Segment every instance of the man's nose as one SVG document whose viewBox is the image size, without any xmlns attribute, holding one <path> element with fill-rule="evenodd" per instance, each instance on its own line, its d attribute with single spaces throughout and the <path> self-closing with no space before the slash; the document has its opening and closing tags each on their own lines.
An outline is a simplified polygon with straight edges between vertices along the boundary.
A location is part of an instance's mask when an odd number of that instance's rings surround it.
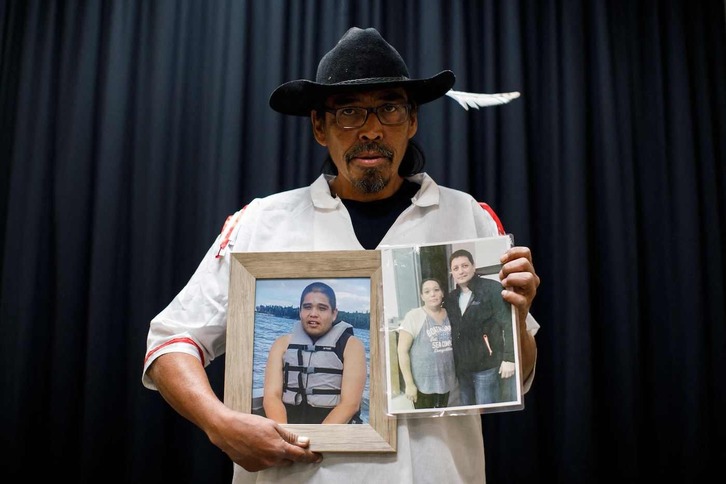
<svg viewBox="0 0 726 484">
<path fill-rule="evenodd" d="M 375 112 L 370 112 L 365 123 L 359 130 L 359 138 L 366 140 L 376 140 L 382 138 L 383 126 Z"/>
</svg>

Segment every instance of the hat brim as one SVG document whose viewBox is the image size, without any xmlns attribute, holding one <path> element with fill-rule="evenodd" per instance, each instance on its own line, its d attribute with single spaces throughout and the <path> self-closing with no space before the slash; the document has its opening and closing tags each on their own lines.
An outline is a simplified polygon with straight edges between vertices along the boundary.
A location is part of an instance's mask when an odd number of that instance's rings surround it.
<svg viewBox="0 0 726 484">
<path fill-rule="evenodd" d="M 455 82 L 455 76 L 452 71 L 445 70 L 430 78 L 422 79 L 381 78 L 373 79 L 363 79 L 336 84 L 322 84 L 307 80 L 295 80 L 283 84 L 273 91 L 269 100 L 269 104 L 272 109 L 283 114 L 302 116 L 309 116 L 312 110 L 321 105 L 328 96 L 344 92 L 381 89 L 393 87 L 403 87 L 407 92 L 411 101 L 419 105 L 432 101 L 442 96 L 452 88 Z"/>
</svg>

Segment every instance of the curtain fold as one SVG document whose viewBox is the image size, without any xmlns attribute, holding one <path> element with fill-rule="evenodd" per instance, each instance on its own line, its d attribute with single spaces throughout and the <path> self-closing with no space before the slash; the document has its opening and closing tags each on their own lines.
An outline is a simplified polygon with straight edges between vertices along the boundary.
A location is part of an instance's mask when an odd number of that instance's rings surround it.
<svg viewBox="0 0 726 484">
<path fill-rule="evenodd" d="M 403 54 L 413 77 L 430 76 L 446 68 L 456 72 L 456 90 L 483 92 L 520 91 L 523 96 L 507 105 L 467 111 L 446 97 L 421 107 L 417 138 L 426 153 L 427 170 L 439 183 L 466 191 L 493 206 L 517 244 L 531 246 L 542 283 L 532 311 L 541 324 L 536 380 L 521 412 L 483 414 L 489 483 L 642 481 L 647 478 L 692 481 L 706 477 L 726 455 L 726 391 L 722 382 L 726 361 L 726 36 L 724 2 L 514 0 L 510 1 L 242 1 L 25 1 L 0 3 L 0 420 L 4 475 L 15 478 L 34 474 L 40 463 L 79 482 L 100 482 L 112 475 L 124 482 L 230 482 L 232 466 L 227 457 L 140 381 L 148 323 L 185 284 L 228 216 L 256 197 L 309 184 L 318 175 L 326 152 L 313 141 L 309 118 L 280 116 L 268 107 L 269 94 L 284 81 L 314 77 L 318 61 L 351 26 L 375 27 Z M 208 369 L 214 390 L 223 397 L 224 361 L 215 361 Z"/>
</svg>

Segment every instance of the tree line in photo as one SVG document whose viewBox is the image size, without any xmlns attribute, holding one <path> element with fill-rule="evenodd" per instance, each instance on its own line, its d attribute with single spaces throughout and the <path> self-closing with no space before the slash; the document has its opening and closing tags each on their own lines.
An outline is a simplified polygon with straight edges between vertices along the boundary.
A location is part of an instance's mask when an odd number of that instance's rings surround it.
<svg viewBox="0 0 726 484">
<path fill-rule="evenodd" d="M 260 305 L 256 307 L 255 311 L 259 313 L 269 314 L 278 317 L 289 319 L 299 319 L 299 307 L 272 305 Z M 370 312 L 353 312 L 339 311 L 338 320 L 342 320 L 347 322 L 355 328 L 369 330 L 370 328 Z"/>
</svg>

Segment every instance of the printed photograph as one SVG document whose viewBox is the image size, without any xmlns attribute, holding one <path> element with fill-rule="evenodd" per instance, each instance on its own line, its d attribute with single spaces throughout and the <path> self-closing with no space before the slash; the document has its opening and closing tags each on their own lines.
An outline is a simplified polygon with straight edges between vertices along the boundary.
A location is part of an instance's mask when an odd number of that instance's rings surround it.
<svg viewBox="0 0 726 484">
<path fill-rule="evenodd" d="M 502 286 L 499 280 L 500 257 L 512 244 L 510 235 L 432 245 L 382 247 L 382 268 L 384 311 L 386 330 L 386 365 L 389 414 L 421 416 L 477 411 L 481 412 L 508 411 L 523 409 L 515 310 L 501 296 Z"/>
<path fill-rule="evenodd" d="M 369 403 L 370 333 L 370 280 L 366 278 L 338 278 L 334 279 L 260 279 L 256 280 L 253 375 L 252 412 L 286 424 L 359 424 L 368 422 Z"/>
</svg>

